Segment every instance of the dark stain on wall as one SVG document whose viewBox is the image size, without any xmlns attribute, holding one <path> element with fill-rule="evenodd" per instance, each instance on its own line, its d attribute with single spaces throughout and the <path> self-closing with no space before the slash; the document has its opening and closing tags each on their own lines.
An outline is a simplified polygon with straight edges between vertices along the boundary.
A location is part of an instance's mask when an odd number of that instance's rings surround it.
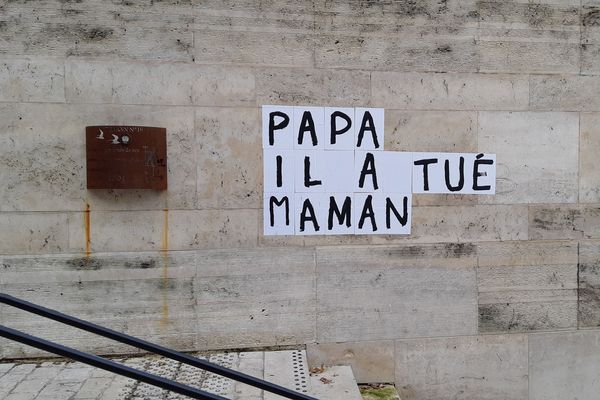
<svg viewBox="0 0 600 400">
<path fill-rule="evenodd" d="M 102 263 L 99 259 L 92 257 L 87 256 L 85 257 L 80 257 L 68 260 L 66 264 L 70 267 L 76 270 L 98 270 L 102 268 Z"/>
<path fill-rule="evenodd" d="M 595 327 L 600 326 L 600 260 L 589 262 L 580 262 L 578 266 L 578 323 L 579 327 Z"/>
<path fill-rule="evenodd" d="M 582 17 L 582 25 L 585 26 L 600 26 L 600 9 L 591 9 L 583 14 Z"/>
</svg>

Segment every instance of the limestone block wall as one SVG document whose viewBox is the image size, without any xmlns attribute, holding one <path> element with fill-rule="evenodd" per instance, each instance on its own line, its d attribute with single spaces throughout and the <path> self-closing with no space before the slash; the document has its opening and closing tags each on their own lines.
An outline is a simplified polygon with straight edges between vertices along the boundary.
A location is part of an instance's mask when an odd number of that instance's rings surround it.
<svg viewBox="0 0 600 400">
<path fill-rule="evenodd" d="M 404 399 L 596 399 L 600 386 L 600 137 L 600 2 L 596 0 L 485 1 L 465 0 L 382 1 L 316 0 L 78 0 L 0 1 L 0 290 L 182 350 L 308 345 L 311 361 L 351 363 L 360 381 L 395 381 Z M 260 110 L 262 104 L 385 107 L 386 150 L 497 153 L 497 194 L 493 196 L 415 195 L 411 236 L 263 237 L 262 232 L 262 176 Z M 168 136 L 169 190 L 165 192 L 86 190 L 84 126 L 104 124 L 166 126 Z M 0 323 L 104 355 L 134 350 L 0 306 Z M 40 352 L 0 339 L 0 359 L 39 356 Z"/>
</svg>

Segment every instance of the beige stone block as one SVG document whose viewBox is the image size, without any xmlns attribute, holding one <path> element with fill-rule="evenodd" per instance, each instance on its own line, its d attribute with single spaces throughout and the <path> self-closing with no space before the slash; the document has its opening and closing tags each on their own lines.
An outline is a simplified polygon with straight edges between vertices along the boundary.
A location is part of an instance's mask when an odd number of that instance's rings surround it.
<svg viewBox="0 0 600 400">
<path fill-rule="evenodd" d="M 531 239 L 589 239 L 600 238 L 600 208 L 596 206 L 530 206 L 530 213 L 529 217 L 530 223 L 529 231 Z"/>
<path fill-rule="evenodd" d="M 314 5 L 312 1 L 281 0 L 266 4 L 249 0 L 228 0 L 224 1 L 218 0 L 194 0 L 194 25 L 196 29 L 205 30 L 219 30 L 224 31 L 229 30 L 241 32 L 266 32 L 299 33 L 313 33 L 315 24 Z"/>
<path fill-rule="evenodd" d="M 433 338 L 396 341 L 396 378 L 395 383 L 401 398 L 408 400 L 453 398 L 468 399 L 512 399 L 516 400 L 528 398 L 528 341 L 526 335 L 486 335 L 484 336 L 467 336 L 451 338 Z"/>
<path fill-rule="evenodd" d="M 196 271 L 194 252 L 155 253 L 127 253 L 95 254 L 88 257 L 80 255 L 33 256 L 2 256 L 0 262 L 3 267 L 0 273 L 4 279 L 1 291 L 119 331 L 183 350 L 196 349 L 195 318 L 195 297 L 193 281 Z M 6 319 L 11 320 L 11 327 L 83 350 L 104 354 L 136 351 L 128 346 L 112 342 L 108 345 L 106 339 L 25 313 L 6 306 L 3 311 Z M 13 343 L 4 350 L 11 357 L 40 356 L 41 352 L 27 346 Z M 69 335 L 65 336 L 65 329 L 69 329 Z"/>
<path fill-rule="evenodd" d="M 580 113 L 580 134 L 579 138 L 580 142 L 579 149 L 579 203 L 596 203 L 600 202 L 600 161 L 597 155 L 600 150 L 600 114 L 594 113 Z"/>
<path fill-rule="evenodd" d="M 224 248 L 255 247 L 257 243 L 257 210 L 164 210 L 142 211 L 90 211 L 90 250 L 94 252 L 117 251 L 178 250 L 186 250 L 212 248 Z M 83 212 L 72 215 L 69 221 L 69 247 L 76 251 L 86 251 L 86 226 Z"/>
<path fill-rule="evenodd" d="M 226 64 L 301 67 L 312 66 L 314 62 L 314 40 L 311 34 L 287 32 L 216 30 L 197 29 L 194 33 L 194 61 L 203 64 Z"/>
<path fill-rule="evenodd" d="M 495 196 L 481 196 L 480 203 L 574 203 L 577 199 L 578 153 L 579 117 L 577 113 L 550 112 L 480 112 L 478 123 L 478 145 L 479 151 L 496 154 L 497 164 L 497 184 Z"/>
<path fill-rule="evenodd" d="M 539 30 L 543 31 L 548 30 L 577 31 L 580 22 L 579 17 L 579 4 L 572 0 L 560 0 L 540 1 L 533 3 L 522 0 L 510 0 L 508 1 L 492 1 L 480 2 L 477 4 L 481 27 L 503 27 L 511 29 Z"/>
<path fill-rule="evenodd" d="M 597 373 L 598 366 L 600 362 L 600 333 L 596 331 L 535 334 L 529 336 L 529 398 L 533 400 L 555 400 L 568 398 L 591 399 L 595 397 L 600 390 L 600 380 Z"/>
<path fill-rule="evenodd" d="M 193 32 L 192 28 L 193 18 L 189 12 L 183 14 L 159 12 L 139 12 L 139 10 L 120 10 L 100 9 L 97 3 L 92 9 L 84 7 L 78 10 L 66 10 L 61 7 L 42 7 L 28 8 L 25 13 L 17 4 L 6 8 L 3 29 L 0 33 L 0 52 L 6 54 L 24 55 L 79 56 L 185 61 L 193 61 Z"/>
<path fill-rule="evenodd" d="M 262 138 L 260 109 L 256 108 L 197 108 L 195 113 L 196 125 L 196 144 L 198 208 L 262 208 L 262 186 L 263 178 L 262 155 Z"/>
<path fill-rule="evenodd" d="M 169 249 L 169 218 L 172 211 L 155 210 L 141 211 L 93 211 L 89 212 L 89 226 L 86 222 L 85 212 L 73 213 L 68 223 L 69 237 L 69 248 L 81 252 L 86 250 L 87 234 L 89 230 L 89 247 L 92 252 L 127 251 L 136 251 L 165 250 Z"/>
<path fill-rule="evenodd" d="M 258 234 L 257 229 L 258 210 L 242 209 L 233 210 L 173 210 L 169 212 L 169 248 L 181 250 L 196 249 L 225 248 L 245 248 L 256 247 Z"/>
<path fill-rule="evenodd" d="M 113 103 L 113 63 L 102 61 L 90 61 L 73 58 L 68 58 L 65 64 L 65 83 L 66 101 L 73 103 Z M 135 79 L 135 75 L 131 77 Z"/>
<path fill-rule="evenodd" d="M 475 27 L 460 27 L 439 25 L 434 27 L 412 26 L 398 26 L 395 32 L 381 35 L 349 34 L 324 34 L 319 36 L 315 51 L 315 65 L 319 68 L 340 68 L 361 69 L 381 71 L 460 72 L 477 72 L 477 49 L 475 41 L 477 31 Z"/>
<path fill-rule="evenodd" d="M 252 69 L 235 67 L 200 65 L 181 63 L 135 63 L 95 61 L 73 60 L 67 62 L 67 98 L 70 102 L 136 104 L 179 105 L 187 105 L 194 104 L 214 106 L 228 105 L 235 106 L 255 106 L 255 75 Z"/>
<path fill-rule="evenodd" d="M 478 268 L 479 316 L 479 333 L 500 332 L 513 332 L 575 328 L 577 324 L 577 245 L 569 242 L 524 242 L 520 243 L 496 243 L 478 244 L 479 264 Z"/>
<path fill-rule="evenodd" d="M 476 249 L 472 244 L 438 244 L 430 245 L 379 246 L 375 247 L 317 247 L 317 296 L 318 302 L 317 325 L 317 342 L 365 341 L 381 340 L 405 337 L 473 334 L 476 330 L 476 279 L 475 275 Z"/>
<path fill-rule="evenodd" d="M 251 107 L 256 105 L 256 73 L 254 69 L 245 67 L 222 66 L 196 65 L 193 83 L 193 100 L 194 104 L 202 106 L 224 106 Z"/>
<path fill-rule="evenodd" d="M 0 101 L 51 102 L 65 102 L 65 89 L 64 62 L 59 59 L 27 58 L 25 59 L 9 59 L 5 58 L 0 64 Z"/>
<path fill-rule="evenodd" d="M 6 183 L 8 190 L 0 193 L 0 210 L 44 211 L 67 210 L 84 210 L 87 202 L 92 209 L 114 209 L 195 208 L 196 170 L 195 158 L 191 156 L 194 144 L 193 109 L 181 107 L 158 107 L 58 104 L 20 104 L 16 105 L 8 116 L 9 120 L 7 130 L 0 133 L 7 140 L 0 159 L 0 180 Z M 132 125 L 163 126 L 167 127 L 169 190 L 161 192 L 142 190 L 86 190 L 85 149 L 85 127 L 89 125 Z M 17 136 L 20 140 L 9 140 Z"/>
<path fill-rule="evenodd" d="M 0 253 L 4 254 L 43 253 L 54 253 L 63 251 L 68 247 L 67 214 L 61 213 L 40 213 L 4 212 L 0 215 Z"/>
<path fill-rule="evenodd" d="M 531 97 L 531 105 L 532 109 L 547 110 L 586 111 L 596 111 L 600 110 L 600 102 L 597 97 L 597 93 L 600 88 L 600 77 L 594 76 L 568 75 L 533 75 L 530 77 Z"/>
<path fill-rule="evenodd" d="M 370 74 L 362 71 L 346 71 L 315 69 L 268 69 L 258 71 L 256 79 L 257 95 L 257 101 L 258 105 L 271 104 L 330 106 L 345 106 L 350 107 L 357 106 L 361 107 L 370 104 Z"/>
<path fill-rule="evenodd" d="M 329 343 L 307 344 L 307 353 L 309 368 L 315 367 L 341 365 L 347 365 L 351 366 L 356 381 L 360 383 L 389 382 L 393 382 L 395 378 L 395 365 L 394 342 L 390 340 L 384 341 L 355 342 L 337 343 Z"/>
<path fill-rule="evenodd" d="M 481 72 L 525 72 L 548 73 L 578 73 L 580 64 L 579 55 L 580 51 L 579 10 L 578 5 L 566 4 L 537 4 L 507 1 L 509 2 L 479 2 L 480 26 L 478 40 L 478 52 Z"/>
<path fill-rule="evenodd" d="M 407 26 L 447 26 L 460 27 L 465 26 L 476 27 L 478 22 L 477 2 L 472 0 L 452 0 L 442 3 L 435 0 L 424 0 L 417 2 L 369 2 L 365 3 L 349 2 L 342 0 L 319 0 L 314 2 L 315 7 L 316 27 L 318 31 L 375 35 L 396 34 L 399 28 Z"/>
<path fill-rule="evenodd" d="M 428 243 L 445 242 L 471 242 L 501 240 L 526 240 L 528 227 L 527 220 L 527 206 L 514 206 L 500 205 L 496 206 L 476 205 L 469 206 L 447 206 L 413 207 L 412 214 L 412 228 L 410 239 L 415 241 Z M 388 240 L 394 240 L 394 237 L 381 236 L 384 242 Z M 377 239 L 374 243 L 380 243 Z"/>
<path fill-rule="evenodd" d="M 392 151 L 439 152 L 477 152 L 477 112 L 459 111 L 413 111 L 391 110 L 385 109 L 385 150 Z"/>
<path fill-rule="evenodd" d="M 600 59 L 600 29 L 598 25 L 599 20 L 598 16 L 600 11 L 600 4 L 596 1 L 583 1 L 581 11 L 581 74 L 598 74 L 600 70 L 597 63 Z"/>
<path fill-rule="evenodd" d="M 529 83 L 526 77 L 521 75 L 489 74 L 393 72 L 376 72 L 372 72 L 372 102 L 374 106 L 390 108 L 416 110 L 519 110 L 528 108 L 529 98 Z"/>
<path fill-rule="evenodd" d="M 203 251 L 197 253 L 198 267 L 196 284 L 198 319 L 198 343 L 201 348 L 231 348 L 299 344 L 315 341 L 315 264 L 314 249 L 294 248 L 270 249 Z"/>
<path fill-rule="evenodd" d="M 579 244 L 578 285 L 578 328 L 584 328 L 596 327 L 600 326 L 600 243 L 596 241 L 591 242 L 582 242 Z"/>
</svg>

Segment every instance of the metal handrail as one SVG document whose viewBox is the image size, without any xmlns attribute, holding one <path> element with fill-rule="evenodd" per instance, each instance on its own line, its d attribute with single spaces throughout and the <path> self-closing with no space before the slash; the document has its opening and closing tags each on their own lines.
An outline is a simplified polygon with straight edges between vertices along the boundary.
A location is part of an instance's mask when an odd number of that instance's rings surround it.
<svg viewBox="0 0 600 400">
<path fill-rule="evenodd" d="M 101 336 L 156 354 L 226 377 L 292 400 L 318 400 L 315 398 L 255 377 L 185 354 L 123 333 L 118 332 L 102 326 L 64 314 L 6 294 L 0 292 L 0 302 L 43 317 Z M 1 334 L 8 328 L 3 327 Z M 30 336 L 28 337 L 38 340 L 43 340 Z M 54 345 L 51 342 L 43 341 Z"/>
<path fill-rule="evenodd" d="M 196 399 L 205 400 L 227 400 L 226 398 L 185 385 L 172 381 L 168 379 L 126 366 L 94 355 L 78 351 L 78 350 L 64 346 L 0 325 L 0 336 L 12 340 L 25 344 L 99 368 L 130 378 L 180 394 Z"/>
</svg>

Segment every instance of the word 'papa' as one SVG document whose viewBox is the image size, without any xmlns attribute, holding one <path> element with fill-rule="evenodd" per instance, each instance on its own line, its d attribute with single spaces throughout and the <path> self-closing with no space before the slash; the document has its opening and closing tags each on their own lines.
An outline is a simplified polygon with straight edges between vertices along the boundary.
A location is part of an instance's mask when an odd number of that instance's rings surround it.
<svg viewBox="0 0 600 400">
<path fill-rule="evenodd" d="M 351 108 L 262 106 L 264 179 L 264 235 L 353 234 L 409 234 L 411 227 L 411 213 L 412 193 L 495 194 L 496 159 L 494 154 L 474 153 L 429 153 L 384 151 L 384 110 L 373 108 Z"/>
</svg>

